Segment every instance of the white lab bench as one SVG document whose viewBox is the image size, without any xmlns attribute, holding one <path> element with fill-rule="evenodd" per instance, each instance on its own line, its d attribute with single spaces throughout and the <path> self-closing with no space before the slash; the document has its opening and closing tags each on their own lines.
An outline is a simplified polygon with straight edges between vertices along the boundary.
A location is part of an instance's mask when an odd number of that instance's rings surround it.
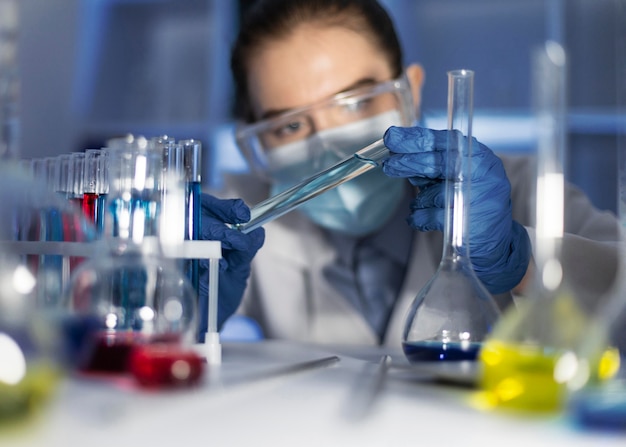
<svg viewBox="0 0 626 447">
<path fill-rule="evenodd" d="M 224 343 L 222 366 L 207 369 L 204 382 L 199 387 L 172 391 L 148 391 L 137 388 L 132 380 L 74 377 L 65 380 L 50 405 L 36 422 L 8 439 L 0 438 L 0 444 L 15 447 L 117 446 L 182 447 L 221 445 L 232 446 L 375 446 L 488 446 L 497 445 L 533 447 L 550 446 L 626 446 L 626 435 L 580 430 L 564 414 L 553 416 L 526 416 L 489 412 L 476 409 L 470 403 L 476 391 L 469 387 L 434 382 L 417 373 L 400 368 L 407 363 L 402 353 L 386 351 L 382 348 L 314 345 L 275 341 L 263 341 L 252 343 Z M 362 399 L 373 387 L 383 354 L 391 354 L 392 362 L 379 389 L 367 406 Z M 322 359 L 328 363 L 311 368 L 309 362 Z"/>
</svg>

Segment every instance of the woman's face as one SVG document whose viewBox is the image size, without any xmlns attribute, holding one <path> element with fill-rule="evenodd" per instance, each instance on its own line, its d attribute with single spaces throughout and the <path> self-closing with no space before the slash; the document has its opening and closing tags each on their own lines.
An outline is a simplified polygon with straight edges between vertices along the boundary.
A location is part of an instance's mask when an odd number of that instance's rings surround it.
<svg viewBox="0 0 626 447">
<path fill-rule="evenodd" d="M 309 25 L 301 25 L 285 40 L 275 41 L 256 52 L 250 61 L 248 82 L 252 108 L 256 120 L 269 118 L 283 112 L 315 103 L 341 92 L 391 79 L 393 74 L 385 56 L 365 38 L 352 30 L 340 27 L 324 27 Z M 315 126 L 317 131 L 338 124 L 329 122 L 327 117 L 322 114 L 315 117 Z"/>
</svg>

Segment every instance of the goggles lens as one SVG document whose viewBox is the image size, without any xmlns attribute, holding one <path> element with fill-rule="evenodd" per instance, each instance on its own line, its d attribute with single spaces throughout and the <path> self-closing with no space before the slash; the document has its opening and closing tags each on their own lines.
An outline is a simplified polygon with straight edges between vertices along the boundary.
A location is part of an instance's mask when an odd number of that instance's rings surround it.
<svg viewBox="0 0 626 447">
<path fill-rule="evenodd" d="M 267 179 L 273 179 L 270 159 L 274 159 L 289 146 L 297 147 L 297 143 L 306 141 L 321 131 L 351 124 L 393 111 L 399 111 L 400 121 L 393 125 L 410 126 L 415 119 L 410 88 L 407 79 L 403 76 L 398 79 L 384 82 L 340 93 L 328 99 L 313 105 L 289 111 L 277 116 L 238 128 L 236 135 L 238 145 L 253 171 Z M 382 133 L 376 139 L 382 138 Z"/>
</svg>

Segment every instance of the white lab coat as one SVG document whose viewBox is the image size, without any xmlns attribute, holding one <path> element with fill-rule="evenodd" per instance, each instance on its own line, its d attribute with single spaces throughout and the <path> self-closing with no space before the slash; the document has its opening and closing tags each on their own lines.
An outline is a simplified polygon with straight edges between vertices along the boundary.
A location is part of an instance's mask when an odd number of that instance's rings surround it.
<svg viewBox="0 0 626 447">
<path fill-rule="evenodd" d="M 325 280 L 322 273 L 324 267 L 333 261 L 335 249 L 324 237 L 320 229 L 296 210 L 265 225 L 266 235 L 265 243 L 254 259 L 251 274 L 242 305 L 238 311 L 259 321 L 266 337 L 311 342 L 339 344 L 378 344 L 378 339 L 362 315 Z M 566 275 L 590 306 L 600 301 L 612 283 L 617 267 L 617 244 L 606 242 L 619 240 L 617 220 L 611 213 L 598 211 L 579 190 L 568 185 L 566 195 L 566 231 L 573 234 L 567 236 L 563 251 Z M 434 274 L 440 261 L 443 241 L 441 232 L 417 232 L 414 237 L 408 269 L 384 339 L 385 344 L 400 345 L 407 310 L 416 294 Z M 530 222 L 529 198 L 533 197 L 532 176 L 535 171 L 530 159 L 502 157 L 512 186 L 513 218 L 527 227 Z M 268 189 L 249 176 L 228 178 L 228 197 L 241 197 L 251 206 L 267 197 Z M 495 297 L 501 306 L 511 301 L 511 294 Z"/>
</svg>

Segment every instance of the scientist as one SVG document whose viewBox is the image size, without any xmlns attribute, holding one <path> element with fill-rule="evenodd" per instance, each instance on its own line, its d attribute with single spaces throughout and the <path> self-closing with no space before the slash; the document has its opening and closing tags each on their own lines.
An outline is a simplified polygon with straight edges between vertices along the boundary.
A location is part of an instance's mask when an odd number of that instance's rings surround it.
<svg viewBox="0 0 626 447">
<path fill-rule="evenodd" d="M 237 141 L 250 166 L 252 174 L 227 178 L 228 189 L 219 195 L 241 199 L 222 200 L 210 195 L 203 196 L 203 238 L 223 241 L 224 257 L 221 262 L 219 324 L 237 311 L 258 321 L 266 337 L 325 343 L 400 344 L 406 311 L 414 297 L 433 275 L 441 259 L 443 218 L 443 162 L 447 131 L 419 127 L 420 96 L 426 74 L 418 64 L 404 66 L 399 41 L 388 13 L 374 0 L 260 0 L 249 9 L 233 49 L 231 64 L 236 87 L 237 115 L 243 124 L 237 131 Z M 475 271 L 502 309 L 512 303 L 512 292 L 521 293 L 532 266 L 531 217 L 533 166 L 529 159 L 497 157 L 489 148 L 473 139 L 469 236 L 471 261 Z M 609 288 L 616 272 L 617 246 L 605 242 L 619 240 L 617 222 L 613 214 L 597 211 L 580 191 L 567 184 L 565 221 L 567 234 L 563 249 L 565 275 L 592 307 Z M 248 234 L 242 234 L 223 225 L 249 220 L 249 206 L 256 203 L 341 160 L 382 136 L 392 155 L 384 161 L 382 170 L 374 170 L 315 198 L 294 211 Z"/>
</svg>

